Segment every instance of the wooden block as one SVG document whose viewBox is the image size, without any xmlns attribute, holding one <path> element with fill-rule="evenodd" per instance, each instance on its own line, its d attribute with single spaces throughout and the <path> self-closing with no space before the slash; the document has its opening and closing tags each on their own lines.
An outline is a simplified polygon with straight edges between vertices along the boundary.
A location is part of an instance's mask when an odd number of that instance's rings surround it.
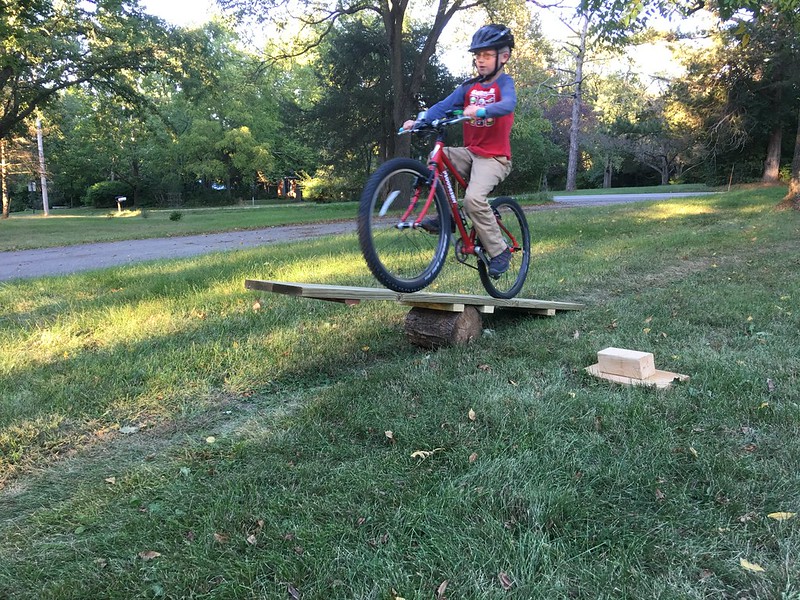
<svg viewBox="0 0 800 600">
<path fill-rule="evenodd" d="M 598 360 L 598 366 L 601 371 L 607 374 L 644 380 L 655 374 L 656 371 L 653 353 L 649 353 L 631 350 L 610 347 L 597 352 Z"/>
<path fill-rule="evenodd" d="M 465 304 L 451 303 L 442 303 L 420 302 L 405 300 L 401 302 L 401 304 L 414 307 L 431 309 L 432 310 L 437 310 L 449 312 L 464 312 L 465 308 Z"/>
</svg>

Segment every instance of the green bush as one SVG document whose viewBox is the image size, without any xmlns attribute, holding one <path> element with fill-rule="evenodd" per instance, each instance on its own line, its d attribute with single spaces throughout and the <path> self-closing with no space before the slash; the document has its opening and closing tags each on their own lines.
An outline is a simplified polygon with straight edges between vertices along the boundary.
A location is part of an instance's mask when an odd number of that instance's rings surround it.
<svg viewBox="0 0 800 600">
<path fill-rule="evenodd" d="M 181 212 L 179 211 L 174 211 L 170 213 L 169 218 L 172 221 L 177 221 L 181 220 L 182 216 L 183 216 Z"/>
<path fill-rule="evenodd" d="M 103 181 L 92 185 L 88 188 L 82 201 L 85 206 L 97 208 L 117 208 L 116 196 L 126 196 L 128 199 L 126 206 L 132 205 L 133 189 L 127 184 L 120 181 Z"/>
<path fill-rule="evenodd" d="M 313 178 L 308 178 L 302 181 L 303 196 L 304 200 L 325 203 L 357 200 L 360 195 L 364 182 L 353 178 L 347 178 L 335 175 L 331 167 L 321 167 Z"/>
</svg>

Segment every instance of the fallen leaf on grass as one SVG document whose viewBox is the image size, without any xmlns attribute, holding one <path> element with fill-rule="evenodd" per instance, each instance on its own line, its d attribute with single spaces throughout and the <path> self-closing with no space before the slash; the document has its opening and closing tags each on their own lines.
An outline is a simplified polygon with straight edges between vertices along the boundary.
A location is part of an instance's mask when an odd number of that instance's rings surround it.
<svg viewBox="0 0 800 600">
<path fill-rule="evenodd" d="M 257 539 L 256 535 L 252 534 L 250 534 L 247 538 L 246 540 L 248 544 L 255 546 L 257 543 Z"/>
<path fill-rule="evenodd" d="M 411 458 L 419 458 L 423 460 L 436 453 L 445 449 L 443 448 L 436 448 L 432 450 L 420 450 L 416 451 L 411 454 Z"/>
<path fill-rule="evenodd" d="M 218 533 L 215 532 L 213 535 L 214 539 L 217 543 L 224 544 L 228 542 L 229 538 L 227 535 Z"/>
<path fill-rule="evenodd" d="M 661 489 L 657 488 L 656 487 L 655 494 L 656 498 L 658 501 L 662 501 L 666 499 L 666 495 Z"/>
<path fill-rule="evenodd" d="M 389 430 L 385 430 L 385 435 L 388 441 L 393 444 L 396 443 L 396 439 L 394 436 L 393 431 Z"/>
<path fill-rule="evenodd" d="M 745 514 L 740 516 L 737 520 L 741 523 L 746 523 L 755 519 L 758 517 L 757 513 L 751 511 L 751 512 Z"/>
<path fill-rule="evenodd" d="M 262 306 L 260 302 L 258 301 L 256 301 L 252 306 L 252 310 L 255 311 L 256 311 L 260 310 Z"/>
<path fill-rule="evenodd" d="M 500 572 L 498 576 L 499 581 L 504 590 L 509 591 L 513 586 L 513 582 L 509 576 L 504 572 Z"/>
<path fill-rule="evenodd" d="M 444 595 L 446 591 L 448 584 L 448 580 L 444 580 L 439 586 L 437 589 L 436 598 L 436 600 L 444 600 L 445 596 Z"/>
<path fill-rule="evenodd" d="M 469 457 L 469 461 L 470 463 L 474 463 L 477 459 L 478 458 L 478 454 L 476 453 L 472 453 Z"/>
<path fill-rule="evenodd" d="M 105 482 L 112 485 L 116 483 L 116 478 L 112 476 L 104 479 Z"/>
<path fill-rule="evenodd" d="M 797 515 L 796 513 L 790 512 L 774 512 L 767 515 L 767 516 L 772 519 L 779 521 L 782 521 L 790 519 Z"/>
<path fill-rule="evenodd" d="M 288 584 L 287 589 L 287 590 L 290 596 L 293 600 L 300 600 L 301 598 L 300 592 L 291 584 Z"/>
<path fill-rule="evenodd" d="M 490 365 L 486 364 L 482 364 L 477 366 L 478 369 L 485 372 L 491 372 L 492 369 Z"/>
<path fill-rule="evenodd" d="M 136 433 L 139 431 L 140 427 L 136 426 L 126 426 L 120 428 L 119 431 L 121 434 L 125 434 L 127 435 Z"/>
<path fill-rule="evenodd" d="M 216 442 L 216 438 L 213 436 L 208 436 L 205 441 L 209 444 L 212 444 Z"/>
<path fill-rule="evenodd" d="M 765 571 L 763 567 L 756 563 L 752 563 L 743 558 L 740 561 L 740 566 L 744 569 L 751 572 L 763 572 Z"/>
<path fill-rule="evenodd" d="M 139 558 L 145 561 L 149 561 L 162 556 L 161 553 L 154 551 L 143 551 L 138 554 Z"/>
<path fill-rule="evenodd" d="M 768 392 L 773 393 L 776 389 L 776 387 L 774 381 L 770 378 L 769 377 L 766 381 Z"/>
<path fill-rule="evenodd" d="M 694 458 L 698 458 L 698 453 L 696 449 L 692 447 L 689 447 L 689 451 L 692 455 Z"/>
<path fill-rule="evenodd" d="M 476 419 L 476 414 L 474 410 L 472 409 L 470 409 L 468 413 L 468 417 L 470 421 L 475 421 Z"/>
</svg>

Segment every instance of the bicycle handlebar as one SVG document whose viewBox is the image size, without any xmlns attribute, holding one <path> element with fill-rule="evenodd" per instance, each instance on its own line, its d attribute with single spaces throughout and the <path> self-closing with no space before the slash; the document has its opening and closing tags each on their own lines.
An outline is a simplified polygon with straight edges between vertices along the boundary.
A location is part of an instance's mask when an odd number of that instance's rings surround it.
<svg viewBox="0 0 800 600">
<path fill-rule="evenodd" d="M 439 131 L 446 126 L 473 119 L 462 114 L 457 115 L 434 120 L 430 122 L 424 121 L 420 121 L 416 122 L 413 128 L 409 130 L 402 128 L 399 130 L 397 135 L 401 135 L 430 130 Z"/>
</svg>

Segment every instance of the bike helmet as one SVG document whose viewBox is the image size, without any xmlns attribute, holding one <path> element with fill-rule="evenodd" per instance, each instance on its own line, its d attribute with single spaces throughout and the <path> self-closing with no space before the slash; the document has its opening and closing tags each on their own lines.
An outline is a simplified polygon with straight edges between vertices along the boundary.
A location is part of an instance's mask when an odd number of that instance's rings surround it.
<svg viewBox="0 0 800 600">
<path fill-rule="evenodd" d="M 492 49 L 499 50 L 505 47 L 513 50 L 514 44 L 514 37 L 510 30 L 504 25 L 492 24 L 481 27 L 477 30 L 473 36 L 469 51 L 472 53 L 487 49 Z"/>
</svg>

